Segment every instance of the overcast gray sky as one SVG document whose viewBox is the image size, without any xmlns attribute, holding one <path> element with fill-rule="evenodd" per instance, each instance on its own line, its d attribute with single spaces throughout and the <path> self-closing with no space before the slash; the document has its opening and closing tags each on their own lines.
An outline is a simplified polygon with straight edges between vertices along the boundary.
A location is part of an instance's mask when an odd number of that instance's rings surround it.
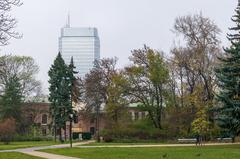
<svg viewBox="0 0 240 159">
<path fill-rule="evenodd" d="M 175 17 L 185 15 L 199 13 L 199 12 L 215 21 L 222 31 L 221 39 L 225 47 L 228 43 L 225 37 L 229 27 L 233 24 L 230 19 L 233 14 L 237 4 L 237 0 L 23 0 L 23 6 L 14 9 L 13 14 L 19 21 L 17 30 L 23 34 L 23 38 L 19 40 L 10 40 L 11 44 L 1 49 L 0 54 L 11 54 L 32 56 L 40 67 L 40 72 L 38 77 L 43 83 L 44 91 L 47 92 L 47 83 L 48 77 L 47 73 L 58 51 L 58 38 L 60 34 L 60 28 L 65 25 L 68 12 L 70 12 L 71 18 L 71 25 L 78 27 L 96 27 L 98 28 L 101 45 L 101 57 L 111 57 L 115 56 L 119 58 L 119 66 L 124 66 L 128 63 L 128 59 L 132 49 L 139 48 L 146 44 L 153 48 L 161 50 L 168 53 L 173 44 L 175 36 L 171 31 Z"/>
</svg>

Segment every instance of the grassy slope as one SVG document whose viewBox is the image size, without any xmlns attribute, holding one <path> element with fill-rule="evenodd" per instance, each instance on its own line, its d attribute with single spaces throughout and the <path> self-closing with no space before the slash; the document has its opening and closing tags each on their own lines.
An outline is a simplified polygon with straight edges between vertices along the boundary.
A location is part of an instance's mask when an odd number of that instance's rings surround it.
<svg viewBox="0 0 240 159">
<path fill-rule="evenodd" d="M 0 153 L 0 159 L 42 159 L 42 158 L 31 156 L 16 152 L 7 152 L 5 153 Z"/>
<path fill-rule="evenodd" d="M 178 147 L 166 148 L 168 147 L 162 148 L 77 148 L 69 149 L 71 148 L 61 149 L 55 149 L 43 150 L 46 152 L 58 154 L 75 157 L 80 157 L 86 159 L 159 159 L 163 158 L 172 159 L 240 159 L 240 145 L 232 145 L 230 146 L 217 146 L 195 147 Z"/>
<path fill-rule="evenodd" d="M 12 142 L 8 145 L 4 145 L 3 143 L 0 143 L 0 150 L 16 149 L 20 148 L 24 148 L 38 146 L 46 146 L 51 145 L 58 144 L 60 143 L 56 143 L 52 141 L 34 141 L 32 142 Z"/>
</svg>

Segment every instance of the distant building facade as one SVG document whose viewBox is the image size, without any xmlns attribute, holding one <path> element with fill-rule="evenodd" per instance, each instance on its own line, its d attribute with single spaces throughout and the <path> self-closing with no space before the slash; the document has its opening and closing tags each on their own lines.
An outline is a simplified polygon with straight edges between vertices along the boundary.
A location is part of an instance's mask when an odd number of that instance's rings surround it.
<svg viewBox="0 0 240 159">
<path fill-rule="evenodd" d="M 32 129 L 34 129 L 34 136 L 52 136 L 52 120 L 51 116 L 49 112 L 49 103 L 42 102 L 38 103 L 34 103 L 29 102 L 31 103 L 24 103 L 26 104 L 22 107 L 23 109 L 23 116 L 25 117 L 25 121 L 29 121 L 27 122 L 31 125 L 33 125 Z"/>
<path fill-rule="evenodd" d="M 53 127 L 52 118 L 49 111 L 50 103 L 26 103 L 24 107 L 24 112 L 25 118 L 32 122 L 29 123 L 34 123 L 37 132 L 36 136 L 53 136 Z M 87 133 L 91 133 L 92 136 L 94 136 L 96 132 L 96 122 L 95 117 L 90 115 L 90 116 L 81 111 L 78 111 L 77 116 L 73 122 L 72 128 L 72 132 L 76 134 Z M 143 111 L 138 108 L 138 104 L 129 104 L 128 109 L 129 117 L 134 121 L 144 119 L 148 114 L 147 112 Z M 101 112 L 100 114 L 99 125 L 99 129 L 102 130 L 106 127 L 107 127 L 107 120 L 105 112 Z M 69 122 L 67 122 L 66 125 L 67 134 L 66 135 L 67 139 L 69 136 Z M 62 134 L 64 138 L 64 132 L 63 130 Z"/>
<path fill-rule="evenodd" d="M 70 18 L 68 18 L 68 24 L 64 27 L 61 30 L 61 35 L 59 38 L 59 52 L 61 52 L 63 58 L 67 65 L 68 64 L 70 63 L 71 57 L 73 57 L 75 66 L 76 66 L 76 71 L 78 71 L 78 76 L 83 77 L 92 69 L 94 65 L 94 61 L 100 59 L 100 42 L 97 29 L 95 28 L 89 28 L 81 27 L 77 28 L 73 27 L 70 27 Z"/>
</svg>

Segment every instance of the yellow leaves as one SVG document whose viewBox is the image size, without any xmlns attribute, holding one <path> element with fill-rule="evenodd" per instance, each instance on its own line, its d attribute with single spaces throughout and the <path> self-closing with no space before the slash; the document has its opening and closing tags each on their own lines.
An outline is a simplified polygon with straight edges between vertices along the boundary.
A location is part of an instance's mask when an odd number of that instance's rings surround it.
<svg viewBox="0 0 240 159">
<path fill-rule="evenodd" d="M 203 108 L 203 107 L 205 108 L 212 104 L 212 102 L 211 101 L 207 101 L 203 98 L 204 96 L 204 92 L 205 92 L 203 87 L 202 85 L 198 85 L 198 87 L 197 85 L 193 91 L 193 93 L 185 95 L 184 98 L 184 100 L 186 104 L 190 104 L 195 106 L 199 109 Z"/>
<path fill-rule="evenodd" d="M 193 132 L 198 134 L 202 134 L 202 135 L 207 133 L 209 130 L 208 131 L 209 125 L 210 123 L 208 122 L 206 113 L 205 109 L 202 109 L 198 111 L 196 115 L 197 115 L 197 116 L 193 122 L 192 121 L 192 125 L 191 123 L 193 129 L 192 130 Z"/>
</svg>

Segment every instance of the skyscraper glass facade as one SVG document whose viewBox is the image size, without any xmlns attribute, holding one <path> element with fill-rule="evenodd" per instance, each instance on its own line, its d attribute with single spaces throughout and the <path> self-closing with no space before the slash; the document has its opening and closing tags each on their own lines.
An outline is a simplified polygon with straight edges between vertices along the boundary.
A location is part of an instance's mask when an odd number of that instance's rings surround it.
<svg viewBox="0 0 240 159">
<path fill-rule="evenodd" d="M 62 56 L 66 63 L 67 64 L 71 63 L 70 62 L 72 56 L 73 57 L 75 66 L 76 66 L 76 71 L 78 71 L 78 76 L 83 77 L 92 69 L 94 65 L 94 61 L 100 59 L 100 41 L 98 35 L 97 29 L 95 28 L 75 28 L 68 26 L 67 26 L 61 29 L 61 35 L 59 39 L 59 51 L 61 52 Z"/>
</svg>

